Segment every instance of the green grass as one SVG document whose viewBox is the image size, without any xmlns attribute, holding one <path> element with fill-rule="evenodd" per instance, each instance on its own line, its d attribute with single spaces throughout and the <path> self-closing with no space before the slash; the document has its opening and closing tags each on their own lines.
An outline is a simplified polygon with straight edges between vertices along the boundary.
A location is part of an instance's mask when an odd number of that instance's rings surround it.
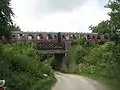
<svg viewBox="0 0 120 90">
<path fill-rule="evenodd" d="M 115 78 L 111 78 L 100 76 L 101 75 L 92 74 L 80 73 L 82 74 L 77 74 L 79 75 L 87 77 L 97 81 L 104 85 L 105 85 L 111 90 L 120 90 L 120 82 L 118 82 Z"/>
<path fill-rule="evenodd" d="M 56 80 L 55 78 L 51 77 L 44 79 L 37 83 L 33 88 L 33 90 L 51 90 L 52 86 L 55 84 Z"/>
</svg>

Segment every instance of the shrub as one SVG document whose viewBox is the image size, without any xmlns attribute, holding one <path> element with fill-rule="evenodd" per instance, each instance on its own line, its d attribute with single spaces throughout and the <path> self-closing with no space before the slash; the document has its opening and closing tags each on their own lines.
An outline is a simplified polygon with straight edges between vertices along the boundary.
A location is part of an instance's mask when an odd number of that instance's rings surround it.
<svg viewBox="0 0 120 90">
<path fill-rule="evenodd" d="M 73 45 L 71 50 L 69 54 L 69 66 L 68 70 L 70 73 L 85 74 L 92 75 L 94 78 L 94 76 L 102 78 L 108 78 L 108 80 L 113 80 L 114 78 L 114 82 L 110 81 L 113 85 L 116 81 L 120 86 L 120 67 L 119 69 L 120 63 L 120 46 L 118 45 L 113 44 L 115 43 L 109 42 L 101 45 L 95 44 L 83 44 L 77 43 L 74 45 Z"/>
<path fill-rule="evenodd" d="M 35 49 L 34 51 L 33 46 L 27 45 L 21 44 L 23 45 L 4 45 L 0 46 L 0 53 L 1 51 L 0 58 L 0 67 L 1 65 L 0 72 L 0 79 L 4 79 L 6 80 L 6 84 L 8 88 L 8 89 L 13 90 L 43 90 L 47 90 L 48 86 L 50 87 L 51 83 L 55 82 L 54 81 L 53 72 L 50 66 L 48 66 L 50 65 L 40 61 L 38 56 L 36 54 Z M 45 74 L 49 75 L 46 77 L 43 75 Z M 48 84 L 46 89 L 45 83 L 46 84 Z M 44 84 L 41 83 L 44 81 Z M 39 85 L 40 84 L 42 85 Z"/>
</svg>

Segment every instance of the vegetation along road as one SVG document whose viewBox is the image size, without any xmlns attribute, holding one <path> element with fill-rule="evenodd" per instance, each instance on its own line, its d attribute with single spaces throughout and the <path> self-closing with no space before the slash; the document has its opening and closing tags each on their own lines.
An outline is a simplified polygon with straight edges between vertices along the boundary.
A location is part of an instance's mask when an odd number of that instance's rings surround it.
<svg viewBox="0 0 120 90">
<path fill-rule="evenodd" d="M 105 87 L 102 86 L 102 85 L 95 81 L 85 77 L 75 75 L 65 74 L 58 73 L 54 75 L 56 76 L 54 77 L 56 77 L 58 81 L 55 86 L 54 86 L 52 90 L 106 90 Z"/>
</svg>

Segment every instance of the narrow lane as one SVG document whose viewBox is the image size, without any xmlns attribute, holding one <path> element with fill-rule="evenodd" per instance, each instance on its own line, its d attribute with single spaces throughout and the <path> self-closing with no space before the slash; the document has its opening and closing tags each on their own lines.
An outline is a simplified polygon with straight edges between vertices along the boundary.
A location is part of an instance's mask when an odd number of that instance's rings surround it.
<svg viewBox="0 0 120 90">
<path fill-rule="evenodd" d="M 56 73 L 58 74 L 55 74 L 55 76 L 57 79 L 58 80 L 56 84 L 53 88 L 52 90 L 106 90 L 102 85 L 95 81 L 85 77 L 74 75 L 67 74 L 63 74 L 59 73 L 60 74 Z"/>
</svg>

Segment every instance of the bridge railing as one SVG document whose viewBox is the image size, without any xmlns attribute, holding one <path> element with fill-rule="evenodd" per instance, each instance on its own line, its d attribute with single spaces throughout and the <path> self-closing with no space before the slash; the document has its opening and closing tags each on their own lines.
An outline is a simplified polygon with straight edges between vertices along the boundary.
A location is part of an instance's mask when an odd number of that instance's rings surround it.
<svg viewBox="0 0 120 90">
<path fill-rule="evenodd" d="M 56 49 L 54 50 L 59 49 L 65 49 L 65 43 L 48 43 L 50 42 L 46 43 L 39 42 L 38 44 L 37 42 L 36 48 L 39 50 L 53 50 Z"/>
</svg>

